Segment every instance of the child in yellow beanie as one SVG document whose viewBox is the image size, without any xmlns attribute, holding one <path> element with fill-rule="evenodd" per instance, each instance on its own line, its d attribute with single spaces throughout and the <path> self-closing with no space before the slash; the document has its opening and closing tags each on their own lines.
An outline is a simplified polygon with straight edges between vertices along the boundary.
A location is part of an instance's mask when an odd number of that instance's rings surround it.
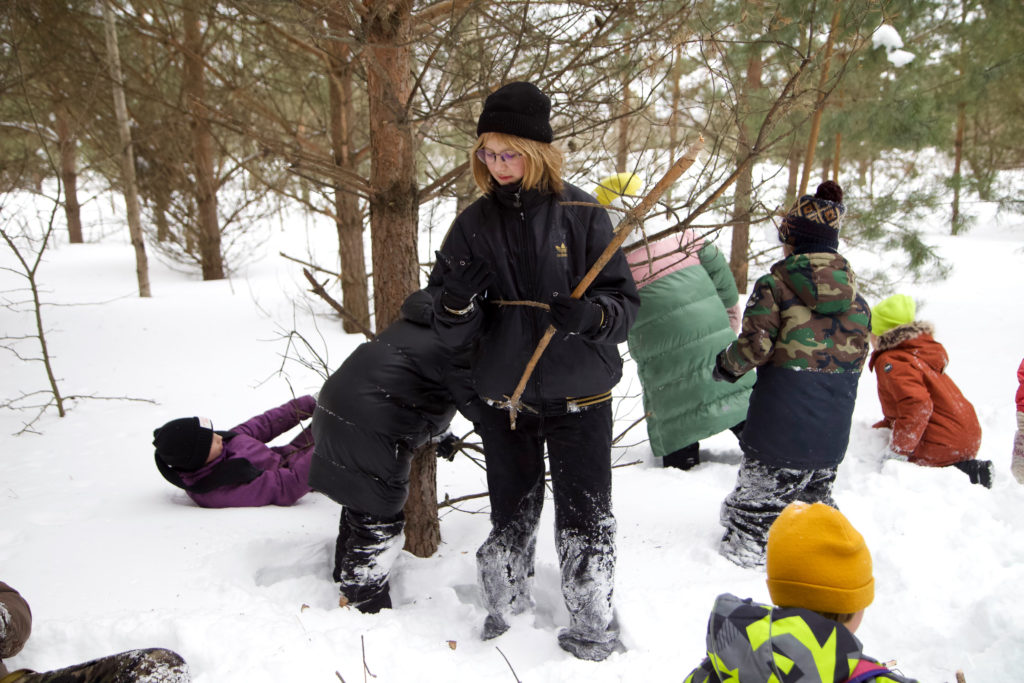
<svg viewBox="0 0 1024 683">
<path fill-rule="evenodd" d="M 896 293 L 872 307 L 870 342 L 875 349 L 868 363 L 869 370 L 876 373 L 878 395 L 884 418 L 872 426 L 892 430 L 884 458 L 907 460 L 914 464 L 933 467 L 953 466 L 967 474 L 971 482 L 991 488 L 993 478 L 992 461 L 976 459 L 981 445 L 981 427 L 974 409 L 945 370 L 950 360 L 947 351 L 935 338 L 932 323 L 916 320 L 916 306 L 912 297 Z"/>
<path fill-rule="evenodd" d="M 914 683 L 867 656 L 854 634 L 875 595 L 871 556 L 862 536 L 839 511 L 823 503 L 793 502 L 785 508 L 770 528 L 767 544 L 767 585 L 774 605 L 761 604 L 729 594 L 718 596 L 708 623 L 706 659 L 685 679 L 685 683 L 701 683 L 728 680 L 740 683 L 839 683 L 870 680 L 894 683 Z"/>
</svg>

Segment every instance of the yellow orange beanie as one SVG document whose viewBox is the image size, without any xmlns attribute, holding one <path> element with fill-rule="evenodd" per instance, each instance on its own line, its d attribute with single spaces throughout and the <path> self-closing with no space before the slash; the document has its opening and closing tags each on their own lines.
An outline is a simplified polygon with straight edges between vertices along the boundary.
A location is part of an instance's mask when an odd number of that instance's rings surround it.
<svg viewBox="0 0 1024 683">
<path fill-rule="evenodd" d="M 820 612 L 843 614 L 855 613 L 871 604 L 874 597 L 874 586 L 871 555 L 862 536 L 838 510 L 822 503 L 794 502 L 787 506 L 770 528 L 767 543 L 767 585 L 773 602 L 780 607 L 800 607 Z"/>
<path fill-rule="evenodd" d="M 903 294 L 895 294 L 876 304 L 871 310 L 871 327 L 874 334 L 879 336 L 900 325 L 908 324 L 914 321 L 916 313 L 916 305 L 912 298 Z"/>
</svg>

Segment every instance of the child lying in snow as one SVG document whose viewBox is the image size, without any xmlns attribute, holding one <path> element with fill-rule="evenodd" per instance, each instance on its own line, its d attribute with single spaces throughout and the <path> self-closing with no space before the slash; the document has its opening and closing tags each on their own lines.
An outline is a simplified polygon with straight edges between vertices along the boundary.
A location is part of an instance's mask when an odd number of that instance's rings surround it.
<svg viewBox="0 0 1024 683">
<path fill-rule="evenodd" d="M 314 397 L 308 395 L 297 398 L 250 419 L 226 432 L 215 432 L 209 418 L 190 417 L 173 420 L 154 431 L 155 458 L 158 469 L 167 481 L 184 490 L 194 502 L 203 507 L 214 508 L 274 505 L 289 506 L 310 491 L 308 477 L 314 444 L 311 431 L 306 427 L 286 446 L 269 446 L 265 444 L 312 416 L 316 403 Z"/>
</svg>

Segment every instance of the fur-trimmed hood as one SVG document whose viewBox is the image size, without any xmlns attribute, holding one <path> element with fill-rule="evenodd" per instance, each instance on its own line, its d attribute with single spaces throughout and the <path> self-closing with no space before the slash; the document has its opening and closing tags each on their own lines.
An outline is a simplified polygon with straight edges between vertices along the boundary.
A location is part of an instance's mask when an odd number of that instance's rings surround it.
<svg viewBox="0 0 1024 683">
<path fill-rule="evenodd" d="M 879 336 L 877 343 L 877 349 L 872 353 L 868 363 L 869 370 L 874 371 L 875 367 L 883 355 L 898 349 L 902 353 L 909 354 L 939 373 L 943 372 L 949 361 L 948 355 L 943 346 L 933 338 L 934 328 L 931 323 L 923 321 L 914 321 L 907 324 L 898 326 Z"/>
<path fill-rule="evenodd" d="M 922 335 L 927 335 L 934 338 L 934 327 L 932 323 L 924 321 L 914 321 L 907 324 L 897 326 L 886 332 L 878 337 L 878 351 L 883 351 L 898 347 L 903 343 Z"/>
</svg>

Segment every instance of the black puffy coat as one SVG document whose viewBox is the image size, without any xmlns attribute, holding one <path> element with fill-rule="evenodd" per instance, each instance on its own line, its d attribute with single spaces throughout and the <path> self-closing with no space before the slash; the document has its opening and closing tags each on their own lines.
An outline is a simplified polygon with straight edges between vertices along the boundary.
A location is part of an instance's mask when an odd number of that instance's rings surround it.
<svg viewBox="0 0 1024 683">
<path fill-rule="evenodd" d="M 411 295 L 402 306 L 402 317 L 386 328 L 376 339 L 359 345 L 325 383 L 320 391 L 311 426 L 316 445 L 309 477 L 310 486 L 355 511 L 380 517 L 393 517 L 402 510 L 408 494 L 410 466 L 414 450 L 446 430 L 458 407 L 476 398 L 469 383 L 468 365 L 458 363 L 466 356 L 442 342 L 431 326 L 432 304 L 430 296 L 422 290 Z"/>
<path fill-rule="evenodd" d="M 561 196 L 504 186 L 471 204 L 456 219 L 441 249 L 442 256 L 431 274 L 428 288 L 435 293 L 435 326 L 441 336 L 454 345 L 474 341 L 473 384 L 480 397 L 498 400 L 513 393 L 533 352 L 551 320 L 548 312 L 538 307 L 498 305 L 499 300 L 549 303 L 555 293 L 567 297 L 612 240 L 612 226 L 607 213 L 589 193 L 567 183 Z M 596 395 L 609 391 L 621 378 L 621 360 L 616 344 L 625 341 L 641 302 L 624 254 L 619 249 L 586 291 L 585 298 L 602 305 L 607 320 L 596 333 L 588 336 L 556 334 L 533 372 L 522 398 L 529 404 Z M 485 259 L 496 275 L 483 304 L 465 316 L 452 316 L 440 303 L 446 259 L 453 262 Z M 566 203 L 585 202 L 591 207 Z"/>
</svg>

